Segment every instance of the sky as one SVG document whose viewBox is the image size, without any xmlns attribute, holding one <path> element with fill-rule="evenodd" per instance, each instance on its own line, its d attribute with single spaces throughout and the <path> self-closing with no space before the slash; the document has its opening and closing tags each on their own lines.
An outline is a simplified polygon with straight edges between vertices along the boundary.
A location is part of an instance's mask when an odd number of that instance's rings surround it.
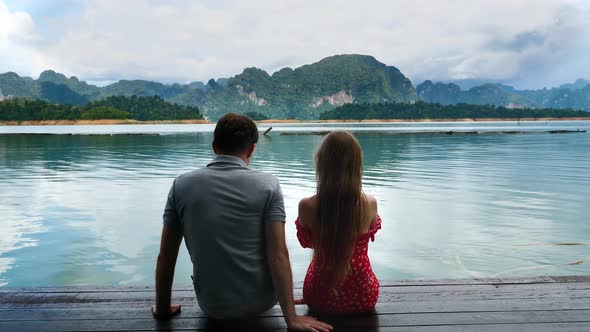
<svg viewBox="0 0 590 332">
<path fill-rule="evenodd" d="M 386 64 L 397 67 L 417 85 L 426 79 L 437 81 L 464 81 L 499 82 L 532 89 L 557 86 L 581 78 L 590 78 L 590 0 L 378 0 L 350 1 L 284 0 L 280 1 L 182 0 L 0 0 L 0 73 L 14 71 L 23 76 L 37 77 L 46 68 L 101 85 L 122 79 L 145 79 L 168 83 L 177 82 L 206 81 L 211 78 L 230 77 L 240 73 L 246 67 L 259 67 L 271 73 L 284 67 L 296 67 L 318 61 L 325 57 L 337 54 L 367 54 Z"/>
</svg>

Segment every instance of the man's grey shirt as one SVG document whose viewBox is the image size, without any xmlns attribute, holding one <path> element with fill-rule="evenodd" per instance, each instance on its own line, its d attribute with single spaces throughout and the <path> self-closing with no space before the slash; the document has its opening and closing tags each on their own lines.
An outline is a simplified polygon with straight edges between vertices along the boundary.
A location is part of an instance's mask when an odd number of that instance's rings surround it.
<svg viewBox="0 0 590 332">
<path fill-rule="evenodd" d="M 278 179 L 272 175 L 247 168 L 245 162 L 239 158 L 226 155 L 218 155 L 207 167 L 184 174 L 176 178 L 169 193 L 163 219 L 166 226 L 182 233 L 193 264 L 194 287 L 200 307 L 209 315 L 219 318 L 244 315 L 259 308 L 267 308 L 277 302 L 266 257 L 264 227 L 267 222 L 284 222 L 286 218 L 283 198 Z"/>
</svg>

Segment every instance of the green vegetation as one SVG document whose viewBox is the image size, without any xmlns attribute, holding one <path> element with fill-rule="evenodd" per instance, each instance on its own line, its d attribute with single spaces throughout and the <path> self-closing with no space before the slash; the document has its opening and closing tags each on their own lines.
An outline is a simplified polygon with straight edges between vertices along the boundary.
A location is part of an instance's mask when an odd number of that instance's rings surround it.
<svg viewBox="0 0 590 332">
<path fill-rule="evenodd" d="M 464 103 L 479 105 L 494 105 L 501 106 L 514 105 L 522 107 L 539 108 L 552 108 L 590 110 L 590 84 L 583 85 L 589 81 L 579 80 L 572 84 L 565 84 L 558 88 L 535 90 L 517 90 L 511 86 L 499 84 L 485 84 L 474 87 L 468 90 L 461 90 L 458 85 L 451 83 L 432 82 L 428 80 L 416 87 L 420 100 L 431 103 L 439 103 L 445 105 Z"/>
<path fill-rule="evenodd" d="M 87 110 L 81 111 L 81 119 L 89 120 L 112 119 L 130 119 L 132 115 L 128 112 L 119 110 L 109 106 L 97 106 L 99 107 L 94 107 Z"/>
<path fill-rule="evenodd" d="M 187 85 L 176 84 L 168 85 L 152 81 L 138 80 L 121 80 L 118 82 L 107 86 L 101 89 L 100 97 L 103 98 L 111 96 L 125 96 L 129 97 L 136 96 L 158 96 L 167 101 L 176 104 L 194 106 L 202 104 L 206 96 L 205 95 L 204 89 L 191 83 Z"/>
<path fill-rule="evenodd" d="M 428 119 L 457 119 L 468 118 L 472 119 L 495 118 L 555 118 L 578 117 L 586 117 L 590 119 L 590 112 L 578 111 L 570 109 L 532 109 L 528 108 L 518 109 L 509 109 L 505 107 L 499 107 L 491 105 L 474 105 L 462 103 L 455 105 L 444 105 L 433 103 L 415 102 L 417 103 L 379 103 L 357 104 L 347 104 L 321 114 L 319 119 L 326 120 L 332 119 L 341 120 L 393 119 L 407 120 Z"/>
<path fill-rule="evenodd" d="M 80 119 L 80 108 L 70 105 L 51 104 L 44 101 L 36 100 L 31 100 L 23 98 L 12 98 L 14 99 L 5 100 L 0 102 L 0 121 L 16 121 L 39 120 L 73 120 Z"/>
<path fill-rule="evenodd" d="M 244 115 L 255 121 L 267 120 L 269 118 L 264 115 L 260 113 L 256 112 L 245 112 Z"/>
<path fill-rule="evenodd" d="M 462 90 L 457 84 L 426 81 L 416 87 L 395 67 L 387 65 L 368 55 L 350 54 L 330 56 L 314 63 L 292 69 L 287 67 L 271 74 L 254 67 L 244 69 L 242 73 L 229 78 L 182 84 L 167 84 L 143 80 L 121 80 L 102 88 L 50 70 L 44 71 L 38 79 L 20 76 L 12 71 L 0 75 L 0 97 L 8 96 L 42 100 L 54 104 L 72 104 L 83 108 L 90 102 L 94 106 L 108 106 L 130 113 L 132 118 L 151 120 L 173 117 L 179 118 L 192 118 L 195 112 L 188 109 L 174 108 L 174 117 L 167 111 L 147 110 L 139 114 L 133 109 L 118 102 L 112 105 L 100 104 L 106 98 L 120 96 L 131 98 L 156 96 L 171 104 L 199 107 L 208 118 L 215 121 L 228 112 L 246 113 L 253 112 L 268 118 L 309 120 L 318 119 L 321 114 L 343 104 L 388 103 L 404 103 L 418 101 L 448 105 L 462 104 L 503 106 L 513 108 L 550 109 L 569 109 L 590 111 L 590 81 L 581 79 L 571 84 L 564 84 L 557 88 L 533 90 L 518 90 L 508 85 L 489 83 Z M 150 106 L 142 103 L 142 108 Z"/>
<path fill-rule="evenodd" d="M 62 74 L 48 70 L 41 73 L 40 77 L 35 80 L 29 77 L 21 77 L 17 74 L 12 72 L 0 74 L 0 94 L 42 100 L 52 103 L 78 105 L 83 106 L 89 102 L 103 99 L 110 96 L 158 96 L 172 103 L 183 105 L 190 105 L 194 106 L 204 103 L 206 89 L 192 83 L 188 85 L 175 84 L 167 85 L 157 82 L 137 80 L 123 80 L 104 87 L 98 87 L 79 80 L 75 77 L 68 78 Z"/>
<path fill-rule="evenodd" d="M 102 100 L 90 103 L 85 107 L 92 108 L 102 106 L 110 107 L 130 113 L 132 119 L 143 121 L 160 120 L 203 119 L 197 106 L 184 106 L 170 103 L 157 96 L 146 97 L 130 96 L 132 97 L 116 96 L 112 96 Z"/>
<path fill-rule="evenodd" d="M 209 97 L 203 106 L 209 117 L 215 119 L 229 111 L 248 112 L 257 112 L 274 119 L 287 119 L 292 118 L 306 120 L 317 119 L 320 113 L 346 103 L 355 102 L 373 102 L 392 101 L 403 102 L 417 99 L 416 92 L 410 81 L 397 68 L 383 64 L 371 56 L 361 55 L 338 55 L 322 59 L 321 61 L 294 69 L 284 68 L 270 75 L 266 71 L 256 68 L 247 68 L 240 74 L 229 79 L 227 88 L 221 89 Z"/>
<path fill-rule="evenodd" d="M 143 121 L 158 120 L 203 119 L 197 107 L 183 106 L 169 103 L 157 96 L 149 97 L 127 97 L 117 96 L 90 103 L 84 106 L 61 104 L 54 104 L 39 100 L 32 100 L 24 98 L 16 98 L 0 101 L 0 121 L 20 121 L 98 119 L 131 119 Z"/>
</svg>

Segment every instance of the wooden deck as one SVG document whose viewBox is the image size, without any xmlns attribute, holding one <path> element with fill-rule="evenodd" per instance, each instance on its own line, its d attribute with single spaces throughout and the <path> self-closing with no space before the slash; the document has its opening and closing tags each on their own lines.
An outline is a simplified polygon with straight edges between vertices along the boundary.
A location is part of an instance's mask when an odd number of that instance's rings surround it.
<svg viewBox="0 0 590 332">
<path fill-rule="evenodd" d="M 509 279 L 465 279 L 451 280 L 383 282 L 379 302 L 373 314 L 344 317 L 321 317 L 326 321 L 334 325 L 336 331 L 590 331 L 590 276 L 568 276 Z M 286 327 L 278 306 L 252 321 L 228 322 L 217 322 L 207 319 L 197 306 L 193 291 L 189 287 L 175 290 L 173 294 L 174 302 L 183 304 L 182 314 L 169 321 L 159 322 L 153 319 L 149 310 L 155 295 L 152 287 L 107 287 L 101 288 L 70 287 L 62 288 L 0 289 L 0 332 L 21 331 L 200 331 L 204 330 L 237 331 L 285 331 Z M 297 306 L 297 311 L 302 314 L 309 312 L 306 306 Z M 301 288 L 296 288 L 295 295 L 301 295 Z"/>
</svg>

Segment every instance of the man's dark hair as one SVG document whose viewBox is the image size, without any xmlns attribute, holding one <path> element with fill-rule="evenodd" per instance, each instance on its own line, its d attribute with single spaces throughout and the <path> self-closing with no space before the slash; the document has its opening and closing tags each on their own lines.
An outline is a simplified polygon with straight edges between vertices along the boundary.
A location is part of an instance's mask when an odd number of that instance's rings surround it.
<svg viewBox="0 0 590 332">
<path fill-rule="evenodd" d="M 258 130 L 254 121 L 247 117 L 246 116 L 234 113 L 228 113 L 219 119 L 219 120 L 214 131 L 214 141 L 220 153 L 225 154 L 235 154 L 244 152 L 251 144 L 256 144 L 258 140 Z"/>
</svg>

